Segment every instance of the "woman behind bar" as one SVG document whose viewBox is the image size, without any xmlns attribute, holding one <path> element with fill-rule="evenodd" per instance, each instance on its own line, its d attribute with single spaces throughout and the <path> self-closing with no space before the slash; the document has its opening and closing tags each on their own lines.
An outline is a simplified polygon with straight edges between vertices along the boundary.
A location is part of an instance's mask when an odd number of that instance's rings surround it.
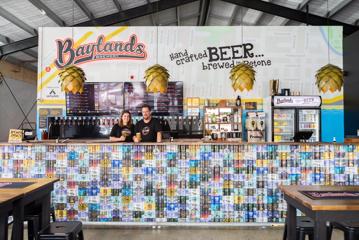
<svg viewBox="0 0 359 240">
<path fill-rule="evenodd" d="M 132 119 L 131 114 L 128 110 L 124 110 L 121 114 L 121 116 L 118 124 L 115 124 L 112 129 L 110 135 L 110 140 L 113 141 L 132 142 L 133 140 L 132 141 L 134 134 L 134 126 L 132 123 Z"/>
</svg>

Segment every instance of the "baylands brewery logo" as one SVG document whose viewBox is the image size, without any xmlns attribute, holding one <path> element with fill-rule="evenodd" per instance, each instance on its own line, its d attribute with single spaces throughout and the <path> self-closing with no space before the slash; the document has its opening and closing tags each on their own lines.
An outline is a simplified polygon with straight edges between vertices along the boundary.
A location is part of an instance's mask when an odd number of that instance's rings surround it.
<svg viewBox="0 0 359 240">
<path fill-rule="evenodd" d="M 56 67 L 60 69 L 73 64 L 80 64 L 86 62 L 100 60 L 126 59 L 139 60 L 145 60 L 147 57 L 146 47 L 144 43 L 139 43 L 135 34 L 133 33 L 127 41 L 106 41 L 105 36 L 101 35 L 98 37 L 96 42 L 89 43 L 81 45 L 74 49 L 74 41 L 71 37 L 64 40 L 56 40 L 57 50 L 57 57 L 55 61 Z"/>
</svg>

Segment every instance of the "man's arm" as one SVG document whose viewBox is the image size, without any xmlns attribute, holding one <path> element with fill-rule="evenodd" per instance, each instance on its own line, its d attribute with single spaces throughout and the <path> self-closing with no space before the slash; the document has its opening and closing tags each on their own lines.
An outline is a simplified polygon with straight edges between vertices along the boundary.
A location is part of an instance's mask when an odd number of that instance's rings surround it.
<svg viewBox="0 0 359 240">
<path fill-rule="evenodd" d="M 157 120 L 156 129 L 157 137 L 156 135 L 156 140 L 157 142 L 161 142 L 162 140 L 162 125 L 161 125 L 159 120 Z"/>
<path fill-rule="evenodd" d="M 120 138 L 116 137 L 110 136 L 110 140 L 113 141 L 125 141 L 125 137 L 121 136 Z"/>
</svg>

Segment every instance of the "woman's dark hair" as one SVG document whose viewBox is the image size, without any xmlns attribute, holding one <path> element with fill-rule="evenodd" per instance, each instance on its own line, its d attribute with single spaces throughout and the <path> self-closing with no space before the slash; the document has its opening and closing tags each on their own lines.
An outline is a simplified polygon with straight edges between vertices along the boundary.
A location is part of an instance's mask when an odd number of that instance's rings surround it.
<svg viewBox="0 0 359 240">
<path fill-rule="evenodd" d="M 127 123 L 127 127 L 128 126 L 132 125 L 132 116 L 130 112 L 131 111 L 125 110 L 121 113 L 119 124 L 121 128 L 122 127 L 124 126 L 122 118 L 124 114 L 128 113 L 129 115 L 129 122 Z"/>
<path fill-rule="evenodd" d="M 149 111 L 151 111 L 151 107 L 147 104 L 143 104 L 141 108 L 141 109 L 144 108 L 148 108 Z"/>
</svg>

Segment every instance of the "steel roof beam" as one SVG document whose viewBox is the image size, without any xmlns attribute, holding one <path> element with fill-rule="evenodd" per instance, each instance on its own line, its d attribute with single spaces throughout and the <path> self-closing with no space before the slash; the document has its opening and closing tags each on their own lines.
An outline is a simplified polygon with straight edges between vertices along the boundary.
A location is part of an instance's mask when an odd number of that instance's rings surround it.
<svg viewBox="0 0 359 240">
<path fill-rule="evenodd" d="M 29 49 L 25 50 L 23 52 L 28 55 L 32 57 L 37 61 L 37 59 L 38 55 L 36 51 Z M 4 44 L 8 44 L 14 42 L 12 39 L 6 36 L 0 34 L 0 41 L 4 43 Z M 18 59 L 14 57 L 13 57 L 14 59 Z M 12 56 L 9 56 L 7 57 L 11 57 Z M 21 62 L 25 63 L 24 61 Z M 21 61 L 20 59 L 19 61 Z"/>
<path fill-rule="evenodd" d="M 97 18 L 95 19 L 96 23 L 102 26 L 107 26 L 126 21 L 145 16 L 179 6 L 190 3 L 198 1 L 199 0 L 170 0 L 172 1 L 164 0 L 159 0 L 159 1 L 133 8 L 124 10 L 124 11 Z M 77 24 L 74 26 L 93 26 L 93 24 L 90 20 L 82 23 Z"/>
<path fill-rule="evenodd" d="M 241 8 L 237 5 L 236 5 L 233 10 L 231 15 L 228 21 L 228 26 L 234 25 L 233 24 L 237 16 L 240 9 Z"/>
<path fill-rule="evenodd" d="M 82 0 L 74 0 L 75 2 L 78 6 L 90 20 L 91 21 L 95 24 L 96 24 L 94 15 L 93 14 L 90 10 Z"/>
<path fill-rule="evenodd" d="M 18 18 L 17 17 L 6 10 L 4 8 L 0 7 L 0 16 L 1 16 L 13 24 L 17 26 L 27 32 L 31 34 L 32 35 L 37 35 L 37 31 L 33 28 Z"/>
<path fill-rule="evenodd" d="M 37 8 L 41 11 L 42 9 L 45 12 L 48 17 L 58 25 L 61 26 L 66 26 L 66 23 L 56 14 L 45 4 L 40 0 L 27 0 L 31 3 Z"/>
<path fill-rule="evenodd" d="M 253 9 L 274 15 L 304 23 L 307 23 L 311 25 L 336 25 L 343 26 L 344 35 L 349 35 L 355 32 L 359 29 L 358 27 L 353 25 L 341 22 L 323 17 L 308 13 L 308 14 L 304 12 L 290 8 L 282 6 L 272 3 L 259 0 L 253 0 L 249 1 L 245 0 L 221 0 L 223 1 Z"/>
<path fill-rule="evenodd" d="M 296 9 L 301 11 L 305 9 L 308 5 L 309 7 L 309 3 L 313 0 L 304 0 L 299 4 L 298 5 Z M 285 19 L 282 23 L 281 25 L 288 25 L 290 21 L 290 19 Z"/>
<path fill-rule="evenodd" d="M 177 26 L 180 26 L 180 7 L 176 7 L 176 14 Z"/>
<path fill-rule="evenodd" d="M 153 14 L 150 15 L 151 19 L 152 25 L 155 26 L 157 25 Z M 147 0 L 147 4 L 151 4 L 151 1 L 149 0 Z"/>
<path fill-rule="evenodd" d="M 34 37 L 29 38 L 18 41 L 1 46 L 0 47 L 0 57 L 3 56 L 11 54 L 17 52 L 29 49 L 37 46 L 38 44 L 38 36 L 34 36 Z"/>
<path fill-rule="evenodd" d="M 257 17 L 257 18 L 254 24 L 255 26 L 260 24 L 263 19 L 265 15 L 264 12 L 261 12 Z M 268 0 L 268 2 L 272 2 L 272 0 Z"/>
<path fill-rule="evenodd" d="M 349 6 L 349 4 L 353 2 L 353 0 L 344 0 L 340 2 L 333 8 L 328 12 L 327 16 L 330 18 L 334 17 L 334 16 L 344 9 Z"/>
<path fill-rule="evenodd" d="M 113 0 L 113 2 L 120 13 L 121 11 L 122 13 L 123 9 L 119 1 L 117 0 Z M 123 23 L 129 26 L 130 24 L 130 23 L 126 21 Z"/>
<path fill-rule="evenodd" d="M 113 2 L 120 13 L 122 11 L 122 7 L 118 0 L 113 0 Z"/>
<path fill-rule="evenodd" d="M 155 12 L 154 3 L 152 3 L 125 10 L 124 11 L 112 14 L 94 19 L 96 23 L 103 26 L 107 26 L 116 24 L 121 22 L 125 22 L 137 18 L 151 14 Z M 28 38 L 1 46 L 0 47 L 0 56 L 8 55 L 12 53 L 21 51 L 38 46 L 38 36 Z M 158 3 L 158 11 L 161 11 L 177 7 L 186 4 L 198 1 L 199 0 L 173 0 L 169 1 L 165 0 L 159 0 Z M 92 26 L 95 24 L 91 21 L 87 21 L 74 26 Z"/>
<path fill-rule="evenodd" d="M 11 39 L 5 36 L 0 34 L 0 42 L 3 42 L 1 43 L 6 44 L 11 43 Z"/>
<path fill-rule="evenodd" d="M 210 5 L 210 0 L 201 0 L 200 3 L 200 15 L 198 19 L 197 25 L 200 26 L 205 26 L 207 23 L 209 13 Z"/>
<path fill-rule="evenodd" d="M 246 8 L 237 6 L 235 6 L 239 8 L 238 10 L 234 9 L 234 11 L 233 11 L 231 16 L 229 20 L 229 26 L 236 25 L 242 25 L 244 22 L 244 17 L 248 11 L 250 9 Z M 236 16 L 239 15 L 237 14 L 242 15 L 240 20 L 236 20 Z"/>
<path fill-rule="evenodd" d="M 182 21 L 188 20 L 193 18 L 197 18 L 199 17 L 199 13 L 195 13 L 187 16 L 182 17 Z M 168 26 L 174 24 L 178 23 L 177 22 L 177 20 L 171 20 L 162 24 L 164 26 Z"/>
</svg>

